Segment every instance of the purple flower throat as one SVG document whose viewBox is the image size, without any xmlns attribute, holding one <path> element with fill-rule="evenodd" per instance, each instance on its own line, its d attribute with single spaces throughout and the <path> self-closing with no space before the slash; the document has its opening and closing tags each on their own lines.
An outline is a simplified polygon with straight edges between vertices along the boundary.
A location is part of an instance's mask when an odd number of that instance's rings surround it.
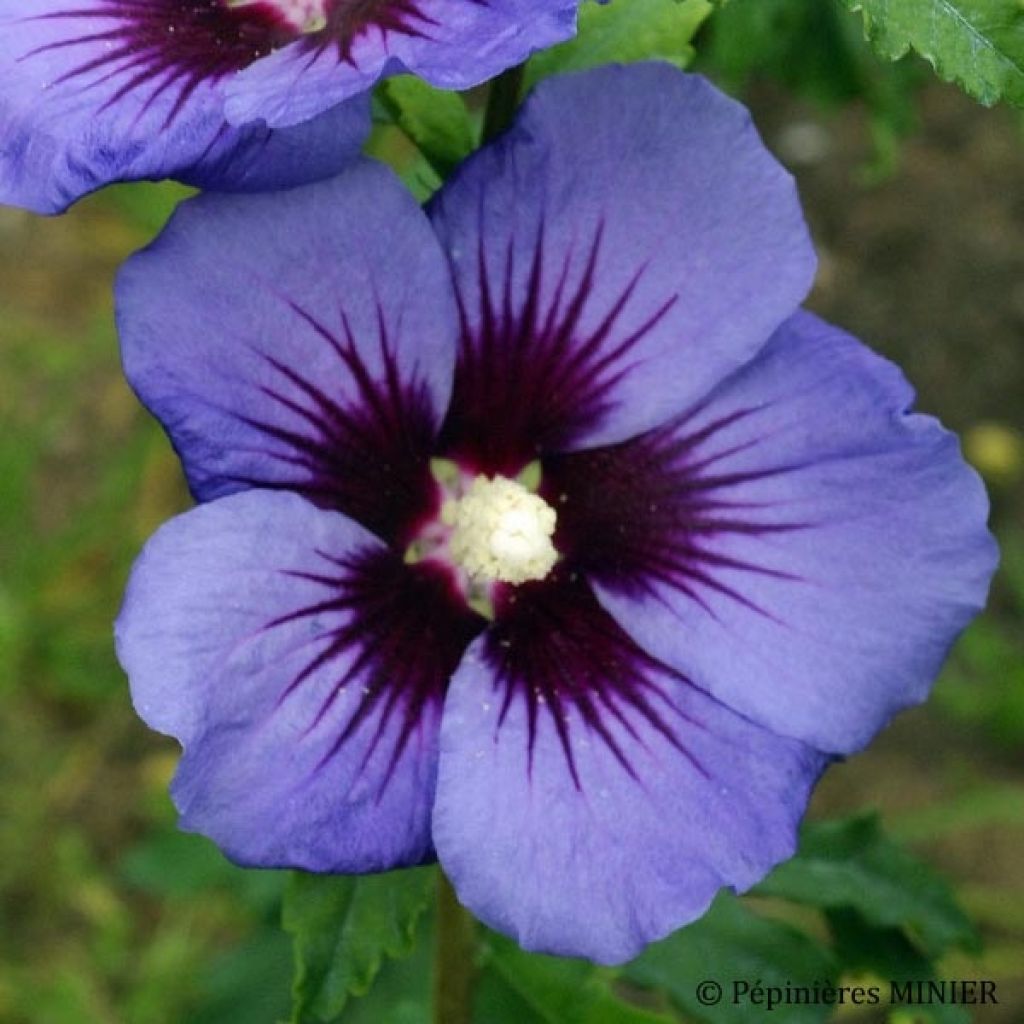
<svg viewBox="0 0 1024 1024">
<path fill-rule="evenodd" d="M 438 715 L 451 677 L 470 642 L 490 624 L 487 650 L 504 716 L 515 699 L 527 703 L 531 750 L 540 713 L 551 717 L 574 785 L 580 786 L 565 715 L 572 706 L 628 774 L 634 769 L 606 719 L 630 730 L 629 717 L 638 715 L 703 772 L 665 719 L 680 713 L 662 693 L 662 683 L 691 685 L 685 676 L 646 653 L 601 608 L 585 579 L 637 596 L 654 593 L 655 584 L 673 586 L 703 605 L 706 590 L 739 602 L 757 615 L 769 614 L 721 578 L 721 571 L 784 578 L 786 573 L 715 551 L 728 534 L 767 535 L 801 529 L 808 524 L 788 519 L 759 522 L 754 507 L 729 498 L 735 488 L 788 471 L 783 465 L 724 475 L 718 464 L 738 449 L 717 437 L 757 411 L 745 408 L 688 431 L 702 407 L 625 443 L 566 453 L 577 435 L 605 419 L 613 390 L 641 345 L 677 301 L 670 293 L 643 314 L 632 301 L 644 270 L 640 269 L 619 293 L 596 292 L 592 282 L 602 255 L 600 224 L 593 240 L 569 253 L 549 301 L 542 301 L 544 226 L 539 227 L 522 297 L 513 301 L 516 259 L 507 252 L 502 282 L 488 281 L 488 252 L 480 247 L 476 279 L 482 315 L 472 321 L 464 314 L 451 403 L 439 432 L 433 426 L 427 393 L 413 381 L 403 382 L 384 309 L 377 309 L 378 378 L 369 374 L 344 311 L 335 330 L 290 299 L 281 299 L 335 356 L 336 379 L 315 378 L 254 347 L 268 374 L 257 390 L 293 427 L 281 427 L 273 416 L 242 418 L 263 437 L 266 474 L 236 475 L 232 485 L 299 493 L 319 507 L 344 513 L 387 542 L 391 550 L 339 561 L 332 551 L 317 551 L 323 569 L 297 575 L 324 588 L 321 598 L 269 623 L 267 629 L 346 610 L 355 614 L 327 646 L 301 665 L 279 699 L 283 701 L 360 637 L 365 653 L 348 677 L 362 680 L 366 698 L 324 757 L 335 757 L 369 715 L 377 720 L 368 759 L 399 717 L 384 787 L 425 715 Z M 307 728 L 316 729 L 339 698 L 340 686 L 329 693 Z M 602 310 L 587 329 L 579 322 L 583 310 Z M 358 397 L 336 385 L 350 376 Z"/>
<path fill-rule="evenodd" d="M 333 47 L 340 62 L 352 63 L 352 43 L 370 30 L 421 37 L 433 21 L 420 11 L 417 0 L 148 0 L 109 0 L 86 8 L 73 7 L 38 16 L 42 19 L 89 19 L 95 22 L 95 31 L 43 45 L 29 52 L 23 60 L 51 50 L 73 47 L 87 47 L 87 56 L 69 68 L 55 84 L 61 84 L 85 78 L 91 86 L 118 80 L 118 89 L 104 102 L 109 108 L 133 91 L 147 86 L 149 104 L 170 89 L 176 93 L 176 101 L 166 121 L 171 123 L 202 82 L 216 81 L 243 69 L 280 48 L 300 40 L 312 61 Z M 96 53 L 96 43 L 104 47 Z"/>
</svg>

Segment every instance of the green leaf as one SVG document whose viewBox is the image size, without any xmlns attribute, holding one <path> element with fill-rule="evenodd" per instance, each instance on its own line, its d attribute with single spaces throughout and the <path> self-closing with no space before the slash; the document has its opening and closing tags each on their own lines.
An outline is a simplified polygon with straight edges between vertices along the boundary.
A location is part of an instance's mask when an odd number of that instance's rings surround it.
<svg viewBox="0 0 1024 1024">
<path fill-rule="evenodd" d="M 199 986 L 202 996 L 201 1008 L 189 1013 L 188 1024 L 254 1024 L 279 1020 L 288 1010 L 289 951 L 287 938 L 277 929 L 268 927 L 213 958 L 201 975 Z"/>
<path fill-rule="evenodd" d="M 863 14 L 865 34 L 880 55 L 891 60 L 899 59 L 912 49 L 926 59 L 943 79 L 957 82 L 973 97 L 988 106 L 1003 98 L 1016 105 L 1024 107 L 1024 8 L 1018 0 L 840 0 L 851 11 Z"/>
<path fill-rule="evenodd" d="M 754 72 L 769 75 L 803 95 L 820 102 L 831 103 L 849 100 L 864 91 L 857 54 L 844 30 L 849 19 L 832 4 L 799 0 L 733 0 L 716 13 L 710 22 L 706 42 L 701 45 L 701 61 L 709 64 L 731 92 L 740 92 Z M 864 43 L 856 37 L 853 42 L 877 65 Z"/>
<path fill-rule="evenodd" d="M 284 928 L 293 935 L 297 969 L 293 987 L 293 1024 L 335 1021 L 351 995 L 364 995 L 371 987 L 385 957 L 402 957 L 413 949 L 418 919 L 429 903 L 434 890 L 435 872 L 430 867 L 366 876 L 325 876 L 296 873 L 291 876 L 285 895 L 283 918 Z"/>
<path fill-rule="evenodd" d="M 869 972 L 883 980 L 881 986 L 884 992 L 890 979 L 904 985 L 907 981 L 927 981 L 936 977 L 935 963 L 920 953 L 899 929 L 873 927 L 855 910 L 843 908 L 827 911 L 826 915 L 837 955 L 845 971 Z M 925 1012 L 938 1024 L 967 1024 L 971 1018 L 961 1006 L 936 1004 L 926 1008 Z"/>
<path fill-rule="evenodd" d="M 285 873 L 272 871 L 247 871 L 228 861 L 211 841 L 202 836 L 173 830 L 154 832 L 125 853 L 119 864 L 119 872 L 126 881 L 157 896 L 184 899 L 199 892 L 217 889 L 231 890 L 242 903 L 261 916 L 276 919 L 280 904 Z"/>
<path fill-rule="evenodd" d="M 894 169 L 898 151 L 897 140 L 916 125 L 913 94 L 927 74 L 918 64 L 889 64 L 880 62 L 865 41 L 860 26 L 831 0 L 732 0 L 713 16 L 702 38 L 697 70 L 707 70 L 731 92 L 740 93 L 754 74 L 774 79 L 795 93 L 827 108 L 861 99 L 868 109 L 875 152 L 870 166 L 864 169 L 871 178 L 883 177 Z"/>
<path fill-rule="evenodd" d="M 546 1018 L 534 1009 L 498 971 L 492 968 L 485 968 L 476 975 L 473 993 L 473 1020 L 494 1024 L 546 1024 Z"/>
<path fill-rule="evenodd" d="M 590 0 L 580 7 L 577 35 L 571 40 L 537 54 L 526 65 L 525 86 L 530 87 L 549 75 L 615 62 L 625 63 L 651 59 L 664 59 L 685 68 L 694 56 L 691 40 L 714 6 L 707 0 L 612 0 L 608 4 Z"/>
<path fill-rule="evenodd" d="M 868 971 L 883 978 L 892 978 L 900 981 L 926 979 L 933 975 L 933 962 L 908 941 L 902 930 L 895 928 L 880 928 L 872 925 L 857 911 L 850 908 L 840 908 L 825 911 L 836 955 L 845 970 L 856 971 Z"/>
<path fill-rule="evenodd" d="M 238 869 L 224 858 L 213 843 L 200 836 L 175 830 L 154 835 L 127 851 L 121 861 L 120 867 L 122 875 L 132 884 L 161 896 L 187 897 L 191 893 L 229 882 Z"/>
<path fill-rule="evenodd" d="M 585 961 L 527 953 L 510 940 L 490 932 L 484 950 L 483 984 L 487 993 L 489 971 L 496 975 L 499 985 L 512 993 L 517 1004 L 527 1011 L 521 1017 L 508 1017 L 509 1023 L 535 1024 L 671 1024 L 672 1019 L 663 1013 L 631 1005 L 620 998 L 612 989 L 615 972 L 599 968 Z M 490 1024 L 503 1024 L 501 1017 L 494 1021 L 478 1012 L 478 1016 Z M 478 999 L 477 1011 L 482 1008 Z"/>
<path fill-rule="evenodd" d="M 443 180 L 475 147 L 475 134 L 473 124 L 463 99 L 459 93 L 440 90 L 415 77 L 406 75 L 389 79 L 381 84 L 377 94 L 387 114 L 405 133 L 419 149 L 427 161 Z"/>
<path fill-rule="evenodd" d="M 956 903 L 948 885 L 933 870 L 884 836 L 876 815 L 861 815 L 837 821 L 819 822 L 805 826 L 798 855 L 777 868 L 755 889 L 756 894 L 786 899 L 821 908 L 853 907 L 871 924 L 882 927 L 901 927 L 907 929 L 927 953 L 938 956 L 953 946 L 977 949 L 977 936 L 970 921 Z"/>
<path fill-rule="evenodd" d="M 348 1000 L 339 1024 L 425 1024 L 431 1017 L 434 946 L 434 930 L 431 910 L 427 910 L 423 915 L 418 930 L 418 940 L 412 952 L 404 958 L 385 960 L 367 995 Z"/>
<path fill-rule="evenodd" d="M 149 233 L 154 234 L 162 228 L 179 202 L 195 194 L 195 189 L 175 182 L 163 181 L 158 183 L 146 182 L 134 182 L 114 185 L 102 192 L 99 202 L 115 207 L 129 220 Z"/>
<path fill-rule="evenodd" d="M 810 937 L 787 924 L 754 914 L 728 892 L 723 890 L 703 918 L 650 947 L 623 970 L 626 978 L 640 985 L 664 991 L 684 1013 L 715 1024 L 749 1024 L 752 1016 L 766 1011 L 764 1006 L 754 1006 L 741 989 L 737 998 L 737 986 L 756 983 L 766 989 L 771 987 L 828 985 L 838 978 L 838 967 L 830 951 Z M 833 1008 L 827 1005 L 796 1004 L 783 1007 L 786 1024 L 814 1024 L 827 1019 Z M 719 984 L 723 995 L 715 1006 L 704 1005 L 698 996 L 699 985 L 706 981 Z"/>
</svg>

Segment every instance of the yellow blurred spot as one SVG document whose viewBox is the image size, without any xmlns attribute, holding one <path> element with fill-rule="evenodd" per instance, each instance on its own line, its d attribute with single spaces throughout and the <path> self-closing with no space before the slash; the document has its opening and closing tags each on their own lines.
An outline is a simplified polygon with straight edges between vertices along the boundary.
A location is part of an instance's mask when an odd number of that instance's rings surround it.
<svg viewBox="0 0 1024 1024">
<path fill-rule="evenodd" d="M 78 553 L 48 579 L 40 588 L 38 595 L 38 608 L 46 614 L 63 614 L 69 612 L 77 614 L 88 605 L 95 606 L 95 598 L 98 582 L 111 572 L 110 556 L 108 552 L 97 547 L 89 547 Z"/>
<path fill-rule="evenodd" d="M 73 900 L 75 906 L 88 920 L 100 925 L 115 922 L 122 916 L 125 909 L 110 886 L 95 880 L 87 880 L 78 884 Z"/>
<path fill-rule="evenodd" d="M 154 791 L 163 792 L 169 785 L 176 768 L 179 756 L 178 752 L 166 751 L 151 755 L 142 762 L 141 771 L 141 776 L 146 787 Z"/>
<path fill-rule="evenodd" d="M 190 502 L 179 463 L 169 445 L 161 438 L 156 439 L 147 454 L 137 486 L 134 507 L 132 511 L 132 524 L 135 537 L 139 543 L 144 542 L 164 521 L 187 508 Z"/>
<path fill-rule="evenodd" d="M 839 980 L 838 985 L 854 987 L 865 989 L 876 987 L 883 993 L 888 994 L 888 981 L 871 972 L 865 971 L 852 971 L 844 970 Z M 863 1020 L 863 1007 L 850 1002 L 844 1002 L 834 1007 L 832 1015 L 837 1021 L 844 1021 L 848 1018 Z"/>
<path fill-rule="evenodd" d="M 1019 478 L 1024 470 L 1024 438 L 1010 427 L 996 422 L 982 422 L 970 428 L 964 437 L 964 448 L 966 457 L 988 481 L 998 483 L 1011 482 Z"/>
<path fill-rule="evenodd" d="M 127 431 L 139 413 L 138 400 L 119 374 L 112 377 L 103 385 L 98 403 L 98 418 L 104 427 L 111 432 L 123 433 Z"/>
</svg>

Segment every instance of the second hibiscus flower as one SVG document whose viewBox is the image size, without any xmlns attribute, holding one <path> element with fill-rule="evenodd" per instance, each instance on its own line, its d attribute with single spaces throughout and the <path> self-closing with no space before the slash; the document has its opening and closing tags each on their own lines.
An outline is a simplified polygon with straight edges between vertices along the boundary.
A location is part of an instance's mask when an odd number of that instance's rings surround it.
<svg viewBox="0 0 1024 1024">
<path fill-rule="evenodd" d="M 568 38 L 574 32 L 577 0 L 99 0 L 0 0 L 0 201 L 48 214 L 61 211 L 80 197 L 111 182 L 171 177 L 202 188 L 246 192 L 271 191 L 335 175 L 356 155 L 369 130 L 369 91 L 380 77 L 409 71 L 441 87 L 464 90 L 525 59 L 531 52 Z"/>
<path fill-rule="evenodd" d="M 239 863 L 341 872 L 376 871 L 438 858 L 467 907 L 529 948 L 614 962 L 701 914 L 722 885 L 745 890 L 791 852 L 811 788 L 831 758 L 859 749 L 900 709 L 923 699 L 954 637 L 983 603 L 995 559 L 982 487 L 938 422 L 907 411 L 913 395 L 896 368 L 799 307 L 815 264 L 792 182 L 762 146 L 743 109 L 697 78 L 660 65 L 608 68 L 544 83 L 506 136 L 468 161 L 423 214 L 386 169 L 362 162 L 334 181 L 270 197 L 202 197 L 185 205 L 153 247 L 128 263 L 117 289 L 126 370 L 141 397 L 168 429 L 201 506 L 163 527 L 138 560 L 118 626 L 119 649 L 140 715 L 186 748 L 173 791 L 185 828 L 206 833 Z"/>
</svg>

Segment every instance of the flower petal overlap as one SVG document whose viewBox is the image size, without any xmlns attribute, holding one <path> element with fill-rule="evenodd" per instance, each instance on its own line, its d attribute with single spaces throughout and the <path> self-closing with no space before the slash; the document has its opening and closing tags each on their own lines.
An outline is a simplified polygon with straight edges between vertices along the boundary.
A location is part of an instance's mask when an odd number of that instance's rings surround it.
<svg viewBox="0 0 1024 1024">
<path fill-rule="evenodd" d="M 383 74 L 408 71 L 443 89 L 467 89 L 524 60 L 531 52 L 565 40 L 575 32 L 577 0 L 340 0 L 326 6 L 327 23 L 323 31 L 303 38 L 250 65 L 227 85 L 226 112 L 232 123 L 244 123 L 258 116 L 275 128 L 300 123 L 369 88 Z"/>
<path fill-rule="evenodd" d="M 536 50 L 573 34 L 577 0 L 309 0 L 304 4 L 283 0 L 42 0 L 26 11 L 23 0 L 0 0 L 0 201 L 45 213 L 58 213 L 85 194 L 117 180 L 173 178 L 203 188 L 250 193 L 285 188 L 331 177 L 356 155 L 370 129 L 369 90 L 382 75 L 410 70 L 448 88 L 464 88 L 483 81 Z"/>
<path fill-rule="evenodd" d="M 741 111 L 700 79 L 661 65 L 603 69 L 542 83 L 506 137 L 470 160 L 423 214 L 384 170 L 360 163 L 336 181 L 275 198 L 216 196 L 188 202 L 152 248 L 129 262 L 118 283 L 118 317 L 128 377 L 171 434 L 201 505 L 164 528 L 139 559 L 118 625 L 119 647 L 141 714 L 186 746 L 174 790 L 184 826 L 210 834 L 236 860 L 328 871 L 375 870 L 437 856 L 469 909 L 530 948 L 615 963 L 703 912 L 719 887 L 747 888 L 794 849 L 796 827 L 816 778 L 834 756 L 860 748 L 898 709 L 923 698 L 949 644 L 983 602 L 995 559 L 982 488 L 938 423 L 908 410 L 912 395 L 896 369 L 799 307 L 814 263 L 790 179 L 768 156 Z M 525 552 L 553 513 L 556 560 L 534 575 L 477 577 L 457 546 L 483 542 L 465 521 L 494 494 L 512 503 L 502 543 Z"/>
</svg>

